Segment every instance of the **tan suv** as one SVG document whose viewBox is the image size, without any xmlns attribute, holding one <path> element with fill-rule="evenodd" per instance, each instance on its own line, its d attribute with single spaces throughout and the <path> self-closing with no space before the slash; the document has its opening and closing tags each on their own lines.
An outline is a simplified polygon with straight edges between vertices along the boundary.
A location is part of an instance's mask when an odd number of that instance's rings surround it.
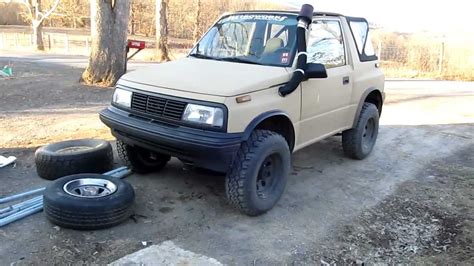
<svg viewBox="0 0 474 266">
<path fill-rule="evenodd" d="M 111 106 L 100 113 L 100 118 L 112 131 L 117 140 L 118 153 L 127 166 L 139 174 L 162 169 L 172 156 L 195 166 L 226 173 L 226 190 L 229 201 L 244 213 L 250 215 L 259 215 L 271 209 L 282 195 L 291 166 L 291 153 L 325 138 L 341 133 L 344 152 L 351 158 L 363 159 L 371 152 L 376 140 L 384 96 L 384 77 L 381 71 L 369 37 L 369 27 L 366 19 L 343 16 L 339 14 L 313 12 L 311 5 L 303 5 L 301 12 L 279 11 L 246 11 L 223 15 L 204 35 L 187 57 L 125 74 L 117 83 Z"/>
</svg>

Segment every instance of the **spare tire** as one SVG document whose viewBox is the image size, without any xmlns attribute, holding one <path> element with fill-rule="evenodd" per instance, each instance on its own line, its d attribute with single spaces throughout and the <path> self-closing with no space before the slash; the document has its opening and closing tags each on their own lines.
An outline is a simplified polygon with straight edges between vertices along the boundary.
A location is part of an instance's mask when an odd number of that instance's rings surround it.
<svg viewBox="0 0 474 266">
<path fill-rule="evenodd" d="M 130 217 L 132 206 L 135 196 L 134 190 L 130 184 L 118 178 L 104 175 L 92 174 L 79 174 L 64 177 L 57 180 L 48 186 L 44 192 L 44 211 L 48 220 L 55 224 L 65 228 L 84 230 L 90 230 L 101 229 L 111 227 L 121 223 Z"/>
<path fill-rule="evenodd" d="M 108 141 L 93 139 L 84 139 L 80 140 L 73 140 L 49 144 L 38 149 L 35 154 L 36 169 L 39 176 L 45 179 L 54 180 L 69 175 L 81 173 L 103 173 L 112 169 L 113 165 L 113 154 L 112 147 Z"/>
</svg>

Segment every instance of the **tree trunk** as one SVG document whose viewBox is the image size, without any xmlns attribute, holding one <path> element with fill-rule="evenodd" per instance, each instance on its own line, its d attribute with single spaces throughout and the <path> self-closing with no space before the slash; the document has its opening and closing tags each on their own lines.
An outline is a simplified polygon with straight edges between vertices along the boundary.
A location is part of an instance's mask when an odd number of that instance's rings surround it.
<svg viewBox="0 0 474 266">
<path fill-rule="evenodd" d="M 43 27 L 41 22 L 34 20 L 32 21 L 33 39 L 33 47 L 34 47 L 38 50 L 42 51 L 45 49 L 44 46 L 42 30 L 42 26 Z"/>
<path fill-rule="evenodd" d="M 169 54 L 168 43 L 167 39 L 168 33 L 167 11 L 168 7 L 168 0 L 156 0 L 156 7 L 155 11 L 156 21 L 156 40 L 157 56 L 159 61 L 169 61 L 170 59 Z"/>
<path fill-rule="evenodd" d="M 41 11 L 41 0 L 36 0 L 33 2 L 32 9 L 32 20 L 33 40 L 33 47 L 37 50 L 43 51 L 44 49 L 43 37 L 42 32 L 42 26 L 43 20 L 39 18 L 39 15 L 38 15 Z"/>
<path fill-rule="evenodd" d="M 201 25 L 200 21 L 201 9 L 202 4 L 201 0 L 197 0 L 196 10 L 195 19 L 195 27 L 193 33 L 193 38 L 194 42 L 197 42 L 199 40 L 200 36 L 200 29 Z"/>
<path fill-rule="evenodd" d="M 90 0 L 91 22 L 91 36 L 92 40 L 90 57 L 88 66 L 82 75 L 82 80 L 87 84 L 91 84 L 105 86 L 113 86 L 125 72 L 128 21 L 130 12 L 130 0 Z"/>
</svg>

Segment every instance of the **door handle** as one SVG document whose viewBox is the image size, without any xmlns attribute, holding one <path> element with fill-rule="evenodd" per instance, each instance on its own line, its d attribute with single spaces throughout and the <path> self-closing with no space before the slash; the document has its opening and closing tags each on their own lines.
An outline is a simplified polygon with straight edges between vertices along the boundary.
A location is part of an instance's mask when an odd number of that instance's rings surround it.
<svg viewBox="0 0 474 266">
<path fill-rule="evenodd" d="M 346 85 L 350 83 L 350 79 L 349 76 L 345 76 L 344 78 L 343 76 L 343 85 Z"/>
</svg>

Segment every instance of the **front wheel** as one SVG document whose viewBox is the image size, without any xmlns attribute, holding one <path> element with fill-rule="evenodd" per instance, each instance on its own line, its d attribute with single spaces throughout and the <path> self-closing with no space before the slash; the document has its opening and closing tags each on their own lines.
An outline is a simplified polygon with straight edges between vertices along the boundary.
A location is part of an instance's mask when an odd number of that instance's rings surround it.
<svg viewBox="0 0 474 266">
<path fill-rule="evenodd" d="M 243 142 L 237 155 L 226 177 L 226 190 L 228 201 L 242 212 L 250 216 L 256 216 L 264 213 L 273 208 L 280 198 L 285 188 L 287 178 L 291 165 L 291 154 L 286 140 L 280 135 L 274 132 L 266 130 L 256 130 L 247 141 Z"/>
<path fill-rule="evenodd" d="M 342 141 L 344 153 L 349 157 L 355 159 L 361 160 L 368 156 L 371 152 L 375 144 L 378 135 L 379 123 L 379 115 L 377 107 L 374 104 L 365 102 L 363 106 L 357 122 L 356 127 L 345 131 L 342 134 Z"/>
<path fill-rule="evenodd" d="M 132 146 L 125 143 L 123 141 L 117 140 L 117 151 L 119 156 L 125 164 L 128 167 L 134 172 L 141 174 L 144 174 L 161 170 L 168 162 L 172 158 L 168 155 L 161 154 L 147 149 L 136 146 Z"/>
</svg>

